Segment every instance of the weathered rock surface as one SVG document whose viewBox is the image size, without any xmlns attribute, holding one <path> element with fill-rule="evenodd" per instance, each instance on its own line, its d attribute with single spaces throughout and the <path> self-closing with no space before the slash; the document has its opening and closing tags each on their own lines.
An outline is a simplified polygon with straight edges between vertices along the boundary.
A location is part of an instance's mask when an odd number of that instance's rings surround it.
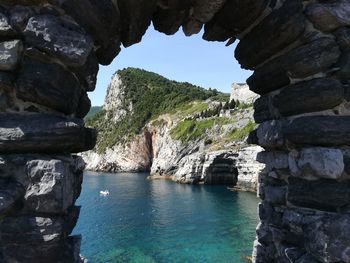
<svg viewBox="0 0 350 263">
<path fill-rule="evenodd" d="M 24 188 L 20 184 L 12 182 L 8 182 L 1 180 L 0 183 L 0 215 L 3 215 L 16 208 L 16 205 L 18 205 L 24 194 Z"/>
<path fill-rule="evenodd" d="M 350 13 L 350 5 L 348 1 L 344 0 L 339 0 L 341 1 L 336 1 L 328 3 L 315 3 L 308 6 L 306 12 L 309 18 L 313 23 L 316 28 L 321 30 L 325 32 L 332 31 L 342 26 L 350 26 L 350 21 L 349 17 Z"/>
<path fill-rule="evenodd" d="M 246 147 L 239 150 L 237 159 L 235 160 L 235 164 L 237 168 L 238 174 L 238 179 L 235 188 L 245 191 L 249 191 L 256 192 L 258 188 L 258 182 L 257 178 L 261 172 L 264 167 L 265 166 L 257 161 L 258 157 L 258 154 L 264 150 L 258 146 L 249 146 L 251 147 Z"/>
<path fill-rule="evenodd" d="M 11 25 L 9 21 L 9 19 L 5 14 L 1 12 L 0 15 L 0 40 L 15 36 L 15 32 Z"/>
<path fill-rule="evenodd" d="M 56 63 L 49 63 L 26 57 L 23 62 L 17 81 L 17 85 L 16 93 L 18 98 L 23 100 L 33 102 L 48 107 L 66 114 L 73 114 L 77 109 L 78 104 L 81 92 L 81 87 L 79 82 L 71 72 L 65 69 L 60 65 Z"/>
<path fill-rule="evenodd" d="M 337 149 L 327 148 L 322 148 L 320 147 L 316 148 L 306 148 L 301 151 L 295 159 L 295 154 L 289 154 L 289 166 L 292 173 L 296 176 L 301 176 L 305 177 L 312 176 L 317 176 L 322 178 L 333 179 L 338 179 L 342 176 L 345 167 L 343 159 L 343 154 L 341 150 Z"/>
<path fill-rule="evenodd" d="M 350 119 L 346 116 L 309 116 L 307 117 L 301 117 L 288 121 L 286 120 L 265 122 L 260 125 L 257 132 L 258 132 L 259 145 L 272 148 L 285 146 L 285 144 L 327 146 L 345 146 L 350 144 L 350 141 L 346 134 L 349 132 L 349 125 Z"/>
<path fill-rule="evenodd" d="M 12 41 L 1 42 L 0 45 L 0 70 L 5 71 L 10 71 L 15 70 L 18 63 L 20 59 L 20 54 L 22 51 L 22 42 L 19 40 L 14 40 Z"/>
<path fill-rule="evenodd" d="M 253 69 L 278 53 L 298 39 L 303 33 L 305 29 L 305 17 L 302 12 L 302 2 L 298 0 L 294 1 L 286 1 L 281 8 L 275 10 L 241 40 L 238 45 L 235 51 L 235 56 L 243 68 L 249 69 Z M 263 48 L 267 43 L 270 48 Z"/>
<path fill-rule="evenodd" d="M 118 75 L 119 74 L 115 74 L 112 78 L 111 82 L 109 85 L 105 99 L 105 104 L 104 102 L 103 109 L 106 111 L 113 111 L 113 121 L 116 122 L 125 116 L 127 112 L 123 104 L 125 97 L 125 88 L 123 85 L 122 81 Z M 131 106 L 128 110 L 132 111 L 132 104 L 131 102 Z"/>
<path fill-rule="evenodd" d="M 83 25 L 84 29 L 91 35 L 96 43 L 102 46 L 107 42 L 107 43 L 113 39 L 119 37 L 120 20 L 120 14 L 117 5 L 111 1 L 104 0 L 96 2 L 89 0 L 87 1 L 77 0 L 75 1 L 65 1 L 62 6 L 65 11 L 69 14 L 81 25 Z"/>
<path fill-rule="evenodd" d="M 110 149 L 107 149 L 106 152 L 100 154 L 92 151 L 82 154 L 82 156 L 87 164 L 86 169 L 96 171 L 121 172 L 142 172 L 149 171 L 152 164 L 151 140 L 151 136 L 152 136 L 149 132 L 145 132 L 126 145 L 121 144 L 117 145 Z"/>
<path fill-rule="evenodd" d="M 12 202 L 10 210 L 11 216 L 3 218 L 0 222 L 1 233 L 0 240 L 0 262 L 45 262 L 48 258 L 54 262 L 69 262 L 76 251 L 72 251 L 70 247 L 64 243 L 64 239 L 70 234 L 76 223 L 79 213 L 79 208 L 74 207 L 74 202 L 80 194 L 82 178 L 82 172 L 84 168 L 79 157 L 72 158 L 68 155 L 64 156 L 34 155 L 10 155 L 0 155 L 0 167 L 1 175 L 0 194 L 1 204 L 0 215 L 3 217 L 9 209 L 3 209 Z M 21 211 L 22 215 L 16 217 L 12 216 L 15 210 Z M 71 244 L 80 243 L 80 238 L 73 238 Z M 58 250 L 61 258 L 57 257 Z"/>
<path fill-rule="evenodd" d="M 232 91 L 231 92 L 230 101 L 235 100 L 233 101 L 238 101 L 241 103 L 248 104 L 252 104 L 259 96 L 259 95 L 249 90 L 249 86 L 245 84 L 238 84 L 234 83 L 231 87 Z"/>
<path fill-rule="evenodd" d="M 0 159 L 0 262 L 9 263 L 17 262 L 40 263 L 52 262 L 73 263 L 82 262 L 79 255 L 80 237 L 69 237 L 79 215 L 79 209 L 73 205 L 80 191 L 82 167 L 80 159 L 70 157 L 69 152 L 91 149 L 95 143 L 93 131 L 84 128 L 83 122 L 70 117 L 83 118 L 91 104 L 85 92 L 94 90 L 98 67 L 97 62 L 108 65 L 119 54 L 121 42 L 126 47 L 139 42 L 152 20 L 156 29 L 172 35 L 182 26 L 186 35 L 198 33 L 204 25 L 204 39 L 232 43 L 236 38 L 241 40 L 235 53 L 243 68 L 254 69 L 254 74 L 248 81 L 251 90 L 263 96 L 255 102 L 256 119 L 263 124 L 248 139 L 265 147 L 265 152 L 257 157 L 266 164 L 259 177 L 259 195 L 263 200 L 259 207 L 260 224 L 254 245 L 253 262 L 340 263 L 350 262 L 349 215 L 350 142 L 349 137 L 350 65 L 349 0 L 329 1 L 320 0 L 306 1 L 229 0 L 225 1 L 143 0 L 2 0 L 0 4 L 0 137 L 0 153 L 4 153 Z M 239 152 L 236 159 L 223 159 L 202 150 L 206 148 L 205 142 L 197 142 L 189 147 L 178 145 L 165 136 L 169 128 L 147 129 L 149 134 L 142 137 L 125 152 L 139 156 L 145 167 L 155 164 L 151 168 L 158 172 L 175 174 L 179 167 L 158 160 L 163 158 L 176 164 L 186 162 L 182 178 L 191 180 L 216 181 L 220 177 L 231 180 L 226 173 L 240 158 Z M 235 169 L 255 170 L 256 166 L 236 165 Z M 226 126 L 213 128 L 213 134 L 228 131 Z M 237 122 L 237 129 L 243 123 L 248 111 Z M 120 162 L 131 163 L 130 158 Z"/>
<path fill-rule="evenodd" d="M 62 153 L 79 152 L 89 150 L 93 148 L 96 140 L 96 135 L 94 131 L 84 127 L 82 121 L 75 119 L 71 119 L 42 114 L 27 115 L 11 114 L 0 114 L 0 121 L 1 125 L 0 130 L 0 153 L 21 153 L 34 152 L 55 153 L 64 152 Z"/>
<path fill-rule="evenodd" d="M 174 175 L 174 180 L 178 182 L 185 183 L 193 184 L 197 183 L 202 182 L 206 184 L 219 184 L 236 185 L 238 178 L 238 172 L 235 163 L 235 158 L 238 154 L 226 152 L 212 152 L 208 154 L 197 153 L 187 156 L 180 162 L 180 167 Z"/>
<path fill-rule="evenodd" d="M 63 162 L 59 160 L 36 160 L 30 161 L 26 165 L 29 182 L 24 198 L 26 204 L 24 210 L 34 211 L 39 213 L 56 214 L 65 213 L 66 210 L 73 205 L 77 197 L 75 194 L 74 186 L 76 185 L 74 176 L 69 173 L 69 167 Z M 55 185 L 51 183 L 55 181 Z"/>
<path fill-rule="evenodd" d="M 155 29 L 159 31 L 168 35 L 172 35 L 176 33 L 189 16 L 190 14 L 190 2 L 185 0 L 179 0 L 177 1 L 168 1 L 167 3 L 160 1 L 158 5 L 157 9 L 152 19 L 153 24 Z"/>
<path fill-rule="evenodd" d="M 316 79 L 309 81 L 300 83 L 286 87 L 276 96 L 273 99 L 273 104 L 277 109 L 282 116 L 288 116 L 311 112 L 315 112 L 329 109 L 333 108 L 337 106 L 343 101 L 344 95 L 344 90 L 342 85 L 339 81 L 335 80 L 327 79 Z M 295 101 L 290 99 L 297 96 L 302 93 L 302 97 Z"/>
<path fill-rule="evenodd" d="M 264 11 L 268 4 L 268 0 L 243 1 L 227 0 L 224 6 L 216 15 L 211 21 L 206 24 L 204 30 L 205 32 L 203 38 L 209 41 L 224 41 L 230 38 L 238 35 L 252 25 L 255 21 Z"/>
<path fill-rule="evenodd" d="M 41 50 L 60 60 L 67 65 L 80 66 L 84 64 L 92 49 L 93 43 L 89 36 L 88 36 L 76 25 L 66 20 L 60 19 L 56 17 L 48 15 L 38 15 L 40 16 L 35 16 L 29 19 L 28 23 L 24 31 L 25 40 L 28 44 Z"/>
<path fill-rule="evenodd" d="M 121 15 L 121 40 L 125 48 L 141 41 L 142 37 L 146 31 L 152 20 L 152 16 L 156 10 L 156 0 L 119 0 L 118 4 Z"/>
<path fill-rule="evenodd" d="M 271 61 L 256 70 L 253 74 L 247 81 L 252 91 L 261 95 L 278 89 L 290 84 L 290 79 L 304 79 L 330 69 L 337 61 L 340 55 L 340 51 L 338 45 L 333 39 L 327 38 L 321 38 L 292 50 L 286 54 Z"/>
<path fill-rule="evenodd" d="M 255 117 L 255 122 L 260 123 L 276 118 L 285 117 L 314 112 L 319 112 L 330 109 L 335 108 L 343 102 L 345 95 L 344 88 L 340 81 L 327 78 L 317 78 L 312 80 L 286 86 L 277 93 L 263 96 L 256 101 L 254 105 L 256 110 Z M 299 100 L 292 100 L 297 96 L 299 96 Z"/>
<path fill-rule="evenodd" d="M 174 181 L 189 184 L 203 183 L 208 184 L 221 184 L 236 185 L 238 176 L 238 186 L 241 190 L 256 191 L 257 187 L 257 175 L 263 166 L 256 161 L 257 153 L 262 149 L 258 147 L 244 147 L 239 150 L 229 150 L 215 151 L 205 148 L 205 140 L 193 140 L 188 143 L 183 143 L 179 140 L 174 139 L 171 135 L 171 131 L 182 119 L 170 114 L 163 114 L 154 122 L 148 123 L 144 128 L 142 133 L 136 136 L 130 141 L 126 143 L 118 143 L 102 152 L 90 151 L 82 155 L 87 164 L 87 170 L 115 172 L 127 172 L 150 171 L 152 175 L 157 176 L 172 177 Z M 104 105 L 105 118 L 109 118 L 111 122 L 117 123 L 127 117 L 133 110 L 132 102 L 126 102 L 126 87 L 119 75 L 115 73 L 109 86 Z M 252 118 L 251 112 L 248 107 L 245 114 L 237 112 L 236 128 L 243 128 Z M 213 131 L 213 138 L 220 138 L 228 131 L 232 130 L 232 126 L 226 124 L 227 128 L 217 126 Z M 253 96 L 246 85 L 241 90 L 249 99 Z M 241 103 L 246 103 L 243 98 L 239 93 Z M 234 96 L 237 96 L 236 90 L 233 90 Z"/>
</svg>

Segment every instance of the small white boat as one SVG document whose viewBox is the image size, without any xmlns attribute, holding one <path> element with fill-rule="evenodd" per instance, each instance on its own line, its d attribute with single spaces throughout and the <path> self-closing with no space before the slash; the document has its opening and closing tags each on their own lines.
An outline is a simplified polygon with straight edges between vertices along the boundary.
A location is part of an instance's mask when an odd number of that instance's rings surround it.
<svg viewBox="0 0 350 263">
<path fill-rule="evenodd" d="M 103 190 L 105 191 L 100 191 L 100 195 L 103 196 L 108 196 L 110 194 L 108 190 Z"/>
</svg>

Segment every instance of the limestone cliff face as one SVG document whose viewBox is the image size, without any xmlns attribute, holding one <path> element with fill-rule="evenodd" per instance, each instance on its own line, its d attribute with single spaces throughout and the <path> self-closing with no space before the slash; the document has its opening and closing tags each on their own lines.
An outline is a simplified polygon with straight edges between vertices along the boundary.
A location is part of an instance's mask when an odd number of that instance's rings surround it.
<svg viewBox="0 0 350 263">
<path fill-rule="evenodd" d="M 84 159 L 87 164 L 86 169 L 95 171 L 118 172 L 136 172 L 149 171 L 152 164 L 152 135 L 147 131 L 142 134 L 135 137 L 131 142 L 124 144 L 118 144 L 112 147 L 107 149 L 104 153 L 98 153 L 95 151 L 90 151 L 82 154 Z"/>
<path fill-rule="evenodd" d="M 111 82 L 107 90 L 107 95 L 106 93 L 105 102 L 103 108 L 106 111 L 111 111 L 113 116 L 112 121 L 116 122 L 126 116 L 127 112 L 133 111 L 132 110 L 132 103 L 130 103 L 129 107 L 124 106 L 125 94 L 125 88 L 123 83 L 119 75 L 115 74 L 112 78 Z"/>
<path fill-rule="evenodd" d="M 204 111 L 193 113 L 167 113 L 159 115 L 156 119 L 148 122 L 143 128 L 141 133 L 118 143 L 99 152 L 95 150 L 83 153 L 82 156 L 87 164 L 86 169 L 95 171 L 118 172 L 135 172 L 146 171 L 151 173 L 151 175 L 171 177 L 175 182 L 190 184 L 202 183 L 209 184 L 222 184 L 235 185 L 242 190 L 255 191 L 257 187 L 257 177 L 262 167 L 256 160 L 257 153 L 263 149 L 259 147 L 248 147 L 245 143 L 247 132 L 245 128 L 252 125 L 253 112 L 251 107 L 236 109 L 222 109 L 212 116 L 212 112 L 223 103 L 207 100 L 208 101 L 191 103 L 189 107 L 198 108 L 203 107 Z M 103 108 L 105 112 L 103 118 L 118 125 L 119 121 L 133 113 L 132 103 L 126 101 L 126 85 L 117 73 L 110 83 Z M 199 129 L 202 124 L 209 127 L 204 130 L 205 136 L 194 137 L 190 139 L 186 139 L 174 136 L 174 130 L 181 126 L 194 125 L 189 131 Z M 196 122 L 200 123 L 197 128 Z"/>
<path fill-rule="evenodd" d="M 153 137 L 152 133 L 146 130 L 129 141 L 117 144 L 107 148 L 104 152 L 98 152 L 95 150 L 89 151 L 81 154 L 87 164 L 86 167 L 87 170 L 112 172 L 132 172 L 149 171 L 152 164 L 153 155 L 152 146 L 152 141 Z M 132 112 L 132 102 L 125 104 L 125 86 L 118 74 L 115 74 L 112 78 L 106 94 L 103 110 L 106 112 L 103 117 L 109 121 L 116 124 L 122 119 L 125 118 L 128 113 Z"/>
<path fill-rule="evenodd" d="M 259 96 L 259 95 L 249 90 L 249 86 L 247 84 L 243 84 L 233 83 L 231 87 L 231 93 L 230 100 L 233 100 L 241 102 L 239 103 L 252 104 Z"/>
</svg>

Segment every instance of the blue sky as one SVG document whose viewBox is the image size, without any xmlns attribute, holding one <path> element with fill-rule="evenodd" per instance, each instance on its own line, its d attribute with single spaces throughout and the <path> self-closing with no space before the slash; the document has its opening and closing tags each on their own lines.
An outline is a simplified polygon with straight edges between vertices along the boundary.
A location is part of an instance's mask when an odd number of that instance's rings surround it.
<svg viewBox="0 0 350 263">
<path fill-rule="evenodd" d="M 225 43 L 213 42 L 208 42 L 201 39 L 202 34 L 189 37 L 185 37 L 181 30 L 176 34 L 172 36 L 167 36 L 156 31 L 151 26 L 148 30 L 141 43 L 132 46 L 123 50 L 110 66 L 100 66 L 96 90 L 89 94 L 93 106 L 103 105 L 104 100 L 107 88 L 113 74 L 119 69 L 130 67 L 136 67 L 155 72 L 160 74 L 170 79 L 180 81 L 186 81 L 207 88 L 215 88 L 224 92 L 230 92 L 231 83 L 236 82 L 240 83 L 245 82 L 251 73 L 240 68 L 239 64 L 234 57 L 234 52 L 235 44 L 225 48 Z"/>
</svg>

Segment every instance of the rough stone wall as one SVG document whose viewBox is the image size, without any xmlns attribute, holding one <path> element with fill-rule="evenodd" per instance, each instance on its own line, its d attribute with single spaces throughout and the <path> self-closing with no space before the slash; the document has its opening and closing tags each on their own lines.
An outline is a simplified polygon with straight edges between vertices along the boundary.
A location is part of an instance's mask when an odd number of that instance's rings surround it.
<svg viewBox="0 0 350 263">
<path fill-rule="evenodd" d="M 29 263 L 66 262 L 80 262 L 80 236 L 70 236 L 78 218 L 80 208 L 74 204 L 80 194 L 83 170 L 85 165 L 81 158 L 70 154 L 93 148 L 96 139 L 95 131 L 85 128 L 81 119 L 88 111 L 91 105 L 86 92 L 94 89 L 98 67 L 96 48 L 91 38 L 82 27 L 77 24 L 60 9 L 50 5 L 22 6 L 5 6 L 4 1 L 0 1 L 0 262 L 6 263 L 23 262 Z M 19 1 L 8 1 L 12 4 Z"/>
<path fill-rule="evenodd" d="M 259 159 L 266 164 L 265 172 L 260 178 L 260 195 L 262 202 L 259 207 L 260 221 L 253 256 L 253 262 L 350 262 L 349 165 L 350 124 L 349 109 L 349 96 L 350 4 L 348 0 L 218 0 L 212 1 L 155 0 L 0 0 L 0 150 L 0 262 L 79 262 L 79 237 L 68 237 L 78 215 L 74 202 L 79 194 L 82 167 L 72 153 L 91 149 L 94 144 L 94 132 L 85 128 L 81 119 L 90 107 L 86 92 L 94 89 L 98 64 L 109 64 L 119 52 L 121 43 L 126 47 L 139 42 L 151 22 L 158 31 L 173 35 L 181 26 L 186 35 L 198 33 L 204 25 L 204 39 L 211 41 L 228 41 L 227 46 L 237 39 L 241 39 L 234 54 L 243 68 L 255 70 L 248 82 L 251 90 L 262 96 L 255 103 L 255 118 L 261 125 L 249 140 L 265 148 Z"/>
<path fill-rule="evenodd" d="M 286 1 L 279 9 L 274 11 L 241 39 L 236 51 L 236 56 L 243 67 L 253 69 L 254 73 L 248 80 L 251 90 L 262 96 L 255 102 L 255 119 L 261 125 L 251 136 L 250 140 L 266 149 L 258 158 L 267 165 L 260 177 L 259 197 L 263 200 L 259 206 L 259 215 L 261 222 L 258 227 L 253 256 L 253 262 L 350 262 L 350 219 L 349 208 L 350 200 L 349 139 L 350 122 L 349 111 L 349 65 L 350 33 L 350 1 Z"/>
</svg>

